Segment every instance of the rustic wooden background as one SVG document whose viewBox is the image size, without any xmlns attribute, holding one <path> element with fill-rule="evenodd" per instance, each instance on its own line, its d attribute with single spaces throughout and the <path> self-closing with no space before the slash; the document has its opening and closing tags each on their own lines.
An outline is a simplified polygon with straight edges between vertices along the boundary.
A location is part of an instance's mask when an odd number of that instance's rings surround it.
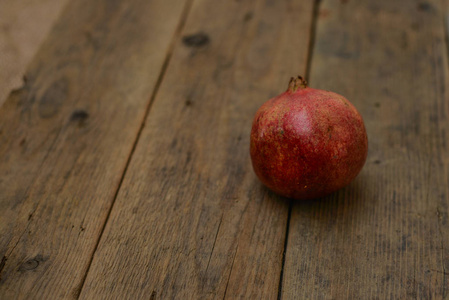
<svg viewBox="0 0 449 300">
<path fill-rule="evenodd" d="M 448 4 L 446 0 L 393 1 L 389 0 L 246 0 L 224 1 L 200 0 L 50 0 L 42 1 L 0 1 L 0 102 L 0 169 L 0 299 L 216 299 L 449 299 L 449 177 Z M 252 117 L 261 103 L 285 90 L 290 76 L 307 75 L 311 86 L 337 92 L 347 97 L 363 115 L 369 136 L 369 157 L 363 170 L 352 184 L 324 199 L 296 202 L 276 196 L 261 185 L 252 171 L 248 148 Z"/>
</svg>

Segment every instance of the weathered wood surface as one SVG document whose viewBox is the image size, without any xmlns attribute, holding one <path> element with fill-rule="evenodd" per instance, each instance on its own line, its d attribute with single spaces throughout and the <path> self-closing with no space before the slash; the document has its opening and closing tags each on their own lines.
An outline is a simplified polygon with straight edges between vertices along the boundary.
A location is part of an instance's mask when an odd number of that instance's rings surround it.
<svg viewBox="0 0 449 300">
<path fill-rule="evenodd" d="M 19 88 L 22 84 L 22 78 L 27 66 L 36 52 L 39 46 L 47 35 L 50 30 L 51 26 L 59 15 L 67 0 L 42 0 L 38 1 L 30 0 L 2 0 L 0 3 L 0 107 L 12 89 Z"/>
<path fill-rule="evenodd" d="M 263 188 L 253 173 L 249 156 L 249 137 L 253 115 L 258 107 L 270 97 L 284 91 L 292 74 L 305 72 L 313 5 L 313 1 L 206 1 L 194 1 L 182 38 L 177 42 L 175 51 L 142 133 L 98 248 L 81 294 L 81 299 L 97 299 L 115 297 L 133 299 L 152 297 L 156 299 L 273 299 L 277 299 L 289 203 Z"/>
<path fill-rule="evenodd" d="M 447 148 L 449 125 L 447 35 L 448 1 L 261 0 L 235 1 L 184 0 L 80 1 L 70 2 L 28 68 L 24 86 L 11 94 L 0 111 L 0 299 L 106 298 L 129 299 L 237 299 L 449 299 L 449 153 Z M 283 91 L 290 76 L 309 73 L 311 86 L 342 93 L 362 112 L 369 135 L 369 156 L 365 167 L 352 185 L 322 200 L 293 203 L 262 188 L 252 170 L 248 153 L 250 128 L 254 113 L 265 100 Z"/>
<path fill-rule="evenodd" d="M 24 86 L 10 95 L 0 111 L 0 298 L 48 299 L 77 297 L 93 254 L 144 118 L 152 93 L 183 12 L 183 4 L 179 1 L 156 0 L 152 1 L 84 1 L 72 1 L 67 7 L 28 69 Z"/>
<path fill-rule="evenodd" d="M 449 229 L 448 225 L 449 193 L 449 123 L 448 66 L 441 1 L 337 1 L 325 0 L 320 6 L 311 71 L 310 83 L 315 87 L 332 90 L 345 95 L 360 111 L 364 117 L 369 138 L 369 156 L 364 169 L 353 184 L 323 200 L 300 203 L 293 205 L 286 256 L 282 293 L 284 299 L 449 299 Z"/>
</svg>

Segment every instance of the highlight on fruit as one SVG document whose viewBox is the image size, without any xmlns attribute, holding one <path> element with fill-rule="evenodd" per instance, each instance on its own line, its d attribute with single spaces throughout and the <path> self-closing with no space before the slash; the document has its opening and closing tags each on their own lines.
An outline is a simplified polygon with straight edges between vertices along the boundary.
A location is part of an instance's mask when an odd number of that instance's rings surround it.
<svg viewBox="0 0 449 300">
<path fill-rule="evenodd" d="M 308 87 L 306 80 L 299 76 L 290 80 L 287 91 L 265 102 L 257 111 L 253 121 L 250 140 L 250 153 L 254 171 L 263 184 L 278 194 L 290 198 L 299 200 L 320 198 L 338 190 L 349 184 L 358 175 L 365 163 L 368 151 L 368 139 L 364 123 L 361 115 L 357 110 L 345 97 L 333 92 Z"/>
</svg>

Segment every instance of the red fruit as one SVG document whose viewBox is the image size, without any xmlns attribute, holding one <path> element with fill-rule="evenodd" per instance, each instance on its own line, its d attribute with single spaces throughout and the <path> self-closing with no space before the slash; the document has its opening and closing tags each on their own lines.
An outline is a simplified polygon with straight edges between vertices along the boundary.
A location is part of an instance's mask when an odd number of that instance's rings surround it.
<svg viewBox="0 0 449 300">
<path fill-rule="evenodd" d="M 368 148 L 367 136 L 362 117 L 353 105 L 342 96 L 332 92 L 309 88 L 299 75 L 291 80 L 287 91 L 268 101 L 260 107 L 256 114 L 253 122 L 251 134 L 250 151 L 254 171 L 263 183 L 278 194 L 295 199 L 311 199 L 327 195 L 347 185 L 358 175 L 366 160 Z"/>
</svg>

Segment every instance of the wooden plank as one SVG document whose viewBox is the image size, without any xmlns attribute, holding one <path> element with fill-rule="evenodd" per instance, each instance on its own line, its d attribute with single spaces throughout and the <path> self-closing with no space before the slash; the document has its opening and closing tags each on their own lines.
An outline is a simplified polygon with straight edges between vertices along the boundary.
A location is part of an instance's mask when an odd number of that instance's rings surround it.
<svg viewBox="0 0 449 300">
<path fill-rule="evenodd" d="M 52 25 L 59 15 L 68 0 L 43 0 L 39 1 L 29 0 L 2 0 L 0 3 L 0 106 L 4 103 L 11 90 L 18 88 L 23 84 L 22 78 L 28 64 L 36 52 L 39 46 L 47 35 Z"/>
<path fill-rule="evenodd" d="M 449 230 L 448 224 L 449 194 L 449 154 L 448 149 L 449 107 L 447 62 L 441 1 L 390 1 L 386 0 L 342 1 L 325 0 L 321 3 L 312 63 L 311 82 L 312 87 L 332 90 L 346 96 L 359 109 L 365 120 L 369 141 L 369 156 L 364 169 L 352 185 L 322 200 L 297 203 L 293 206 L 286 256 L 282 293 L 282 299 L 445 299 L 449 296 Z"/>
<path fill-rule="evenodd" d="M 156 0 L 152 1 L 93 1 L 84 0 L 70 2 L 30 66 L 24 87 L 12 93 L 0 111 L 0 208 L 0 299 L 37 298 L 44 299 L 77 297 L 112 203 L 137 135 L 142 125 L 146 109 L 182 14 L 183 7 L 179 1 Z"/>
<path fill-rule="evenodd" d="M 288 211 L 288 203 L 264 189 L 253 172 L 249 156 L 249 137 L 253 117 L 258 107 L 270 97 L 286 90 L 290 76 L 305 72 L 313 1 L 213 1 L 199 0 L 194 2 L 182 38 L 178 42 L 166 75 L 151 111 L 103 235 L 81 294 L 81 299 L 99 299 L 111 297 L 133 299 L 145 298 L 158 299 L 203 299 L 216 298 L 277 299 Z"/>
</svg>

